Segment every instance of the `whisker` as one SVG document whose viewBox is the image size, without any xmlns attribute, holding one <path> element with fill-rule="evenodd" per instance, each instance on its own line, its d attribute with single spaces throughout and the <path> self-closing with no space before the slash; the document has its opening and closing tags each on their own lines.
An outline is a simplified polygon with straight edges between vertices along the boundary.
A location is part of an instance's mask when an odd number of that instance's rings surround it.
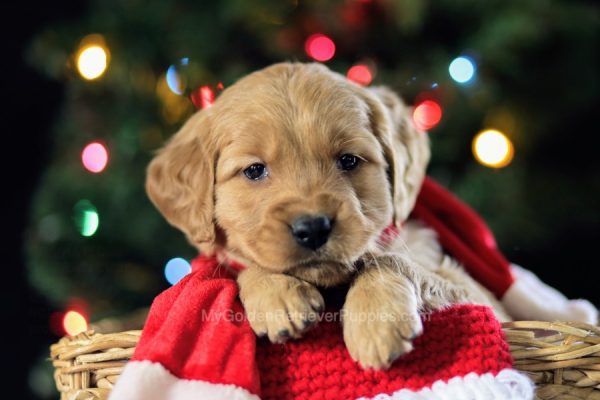
<svg viewBox="0 0 600 400">
<path fill-rule="evenodd" d="M 362 210 L 377 211 L 383 211 L 387 210 L 387 207 L 383 206 L 382 207 L 368 206 L 361 204 L 361 208 Z"/>
</svg>

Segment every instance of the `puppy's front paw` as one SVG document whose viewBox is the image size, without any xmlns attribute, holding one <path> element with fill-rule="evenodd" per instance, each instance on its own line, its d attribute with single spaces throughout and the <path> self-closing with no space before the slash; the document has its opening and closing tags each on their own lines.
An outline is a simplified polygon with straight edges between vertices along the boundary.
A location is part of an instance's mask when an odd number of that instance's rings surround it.
<svg viewBox="0 0 600 400">
<path fill-rule="evenodd" d="M 343 312 L 343 328 L 344 340 L 351 357 L 364 368 L 384 369 L 389 367 L 398 357 L 412 350 L 412 340 L 422 333 L 422 323 L 416 308 L 405 307 L 400 304 L 391 304 L 384 299 L 371 296 L 353 296 L 349 293 Z"/>
<path fill-rule="evenodd" d="M 295 278 L 283 275 L 269 277 L 269 284 L 264 286 L 259 290 L 243 290 L 241 298 L 250 324 L 254 331 L 259 337 L 267 335 L 272 343 L 282 343 L 291 338 L 298 338 L 317 322 L 319 314 L 324 308 L 324 301 L 320 293 L 314 286 Z"/>
</svg>

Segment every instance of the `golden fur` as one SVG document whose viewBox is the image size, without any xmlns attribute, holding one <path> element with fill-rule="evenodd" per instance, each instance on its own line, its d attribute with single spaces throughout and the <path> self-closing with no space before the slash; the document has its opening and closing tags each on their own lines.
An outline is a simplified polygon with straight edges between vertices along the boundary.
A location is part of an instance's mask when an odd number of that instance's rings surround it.
<svg viewBox="0 0 600 400">
<path fill-rule="evenodd" d="M 385 368 L 399 356 L 411 349 L 411 341 L 422 329 L 418 312 L 456 302 L 473 301 L 494 305 L 499 315 L 503 316 L 501 308 L 489 293 L 469 277 L 455 261 L 444 255 L 432 231 L 416 222 L 405 222 L 414 205 L 429 158 L 429 146 L 426 134 L 416 131 L 408 119 L 410 111 L 394 93 L 384 88 L 362 88 L 319 64 L 276 64 L 249 75 L 225 90 L 212 107 L 196 113 L 157 155 L 148 168 L 147 189 L 150 198 L 170 223 L 179 228 L 200 251 L 243 263 L 247 268 L 238 275 L 240 295 L 251 325 L 258 335 L 267 335 L 275 343 L 298 337 L 313 324 L 325 304 L 318 288 L 351 283 L 342 312 L 345 342 L 352 357 L 366 367 Z M 298 246 L 290 233 L 290 225 L 299 215 L 323 214 L 335 221 L 331 235 L 324 246 L 315 251 Z M 270 174 L 264 179 L 252 182 L 241 171 L 256 162 L 265 163 Z M 342 171 L 336 167 L 336 160 L 347 152 L 359 156 L 361 163 L 354 171 Z M 392 222 L 402 227 L 400 237 L 385 245 L 378 242 L 381 231 Z M 387 318 L 362 318 L 384 313 Z"/>
</svg>

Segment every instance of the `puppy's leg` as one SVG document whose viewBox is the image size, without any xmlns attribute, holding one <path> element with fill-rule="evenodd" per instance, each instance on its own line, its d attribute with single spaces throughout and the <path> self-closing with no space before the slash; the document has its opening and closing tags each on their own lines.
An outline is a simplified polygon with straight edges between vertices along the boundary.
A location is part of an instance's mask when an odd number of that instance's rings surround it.
<svg viewBox="0 0 600 400">
<path fill-rule="evenodd" d="M 389 367 L 399 356 L 412 350 L 412 340 L 422 332 L 422 325 L 419 312 L 424 309 L 464 301 L 466 294 L 459 288 L 445 281 L 436 275 L 417 266 L 401 256 L 386 255 L 365 260 L 365 268 L 356 278 L 347 295 L 342 314 L 344 339 L 350 355 L 364 367 L 377 369 Z"/>
<path fill-rule="evenodd" d="M 317 321 L 319 312 L 324 309 L 324 301 L 318 290 L 309 283 L 287 275 L 272 273 L 258 267 L 250 267 L 239 273 L 237 280 L 240 291 L 240 298 L 244 306 L 250 325 L 258 336 L 268 335 L 271 342 L 278 343 L 284 342 L 289 338 L 298 338 Z"/>
<path fill-rule="evenodd" d="M 470 303 L 486 305 L 491 307 L 497 319 L 502 322 L 512 321 L 501 302 L 488 290 L 472 278 L 464 269 L 459 262 L 449 256 L 445 255 L 439 269 L 435 271 L 437 275 L 457 286 L 462 287 L 468 294 Z"/>
</svg>

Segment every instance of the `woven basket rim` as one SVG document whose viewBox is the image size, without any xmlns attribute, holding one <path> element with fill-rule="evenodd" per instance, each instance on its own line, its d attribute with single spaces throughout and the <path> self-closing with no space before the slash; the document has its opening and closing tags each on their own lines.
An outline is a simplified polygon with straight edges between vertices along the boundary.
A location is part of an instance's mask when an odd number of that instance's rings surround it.
<svg viewBox="0 0 600 400">
<path fill-rule="evenodd" d="M 537 399 L 579 398 L 600 399 L 600 327 L 588 324 L 570 321 L 555 321 L 551 322 L 530 320 L 531 321 L 514 321 L 502 323 L 502 327 L 514 361 L 514 368 L 523 372 L 537 385 Z M 127 330 L 118 332 L 102 333 L 90 330 L 74 336 L 65 336 L 50 346 L 50 357 L 55 368 L 54 378 L 62 400 L 105 400 L 127 362 L 131 358 L 142 333 L 142 330 Z"/>
</svg>

